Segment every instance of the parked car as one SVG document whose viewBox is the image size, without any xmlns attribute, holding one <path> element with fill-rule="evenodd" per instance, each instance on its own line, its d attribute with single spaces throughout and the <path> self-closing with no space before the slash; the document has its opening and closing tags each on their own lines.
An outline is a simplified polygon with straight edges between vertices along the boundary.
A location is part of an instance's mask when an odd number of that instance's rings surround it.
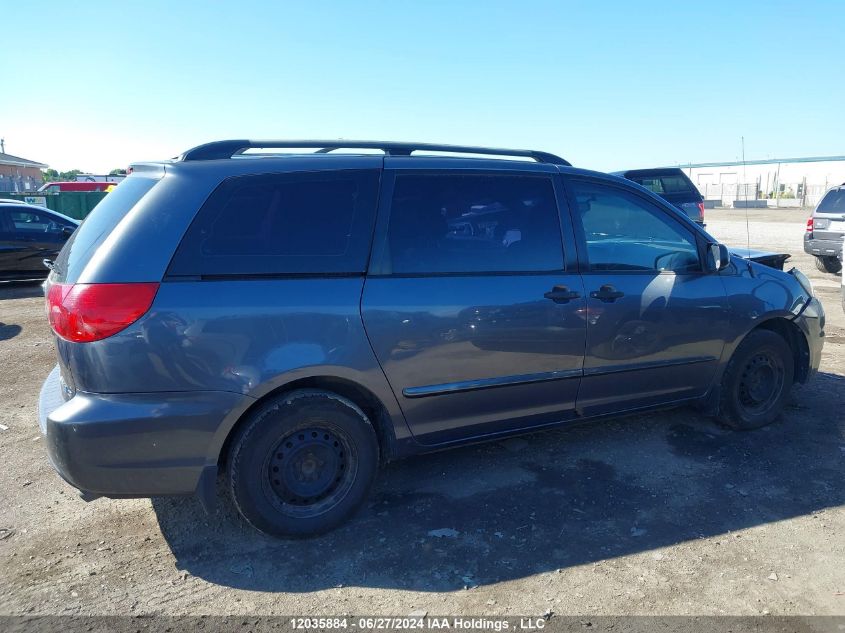
<svg viewBox="0 0 845 633">
<path fill-rule="evenodd" d="M 48 271 L 43 262 L 47 259 L 54 259 L 69 237 L 78 226 L 79 221 L 43 207 L 28 204 L 18 201 L 0 202 L 0 280 L 42 279 L 47 276 Z"/>
<path fill-rule="evenodd" d="M 698 404 L 734 429 L 753 429 L 778 418 L 794 381 L 805 382 L 817 371 L 823 342 L 824 312 L 807 278 L 728 255 L 728 249 L 658 196 L 622 178 L 576 168 L 557 156 L 535 151 L 343 141 L 343 148 L 382 149 L 385 155 L 334 153 L 334 141 L 219 141 L 194 148 L 172 162 L 135 165 L 131 175 L 97 206 L 60 253 L 45 287 L 49 321 L 56 335 L 58 363 L 40 391 L 39 419 L 50 459 L 60 475 L 90 498 L 197 493 L 207 508 L 212 507 L 219 471 L 240 514 L 257 529 L 273 535 L 302 536 L 326 531 L 345 521 L 364 500 L 381 463 L 400 457 L 615 414 L 688 403 Z M 249 157 L 245 149 L 321 148 L 316 153 Z M 493 157 L 447 156 L 449 152 Z"/>
<path fill-rule="evenodd" d="M 705 226 L 704 198 L 686 174 L 680 168 L 651 168 L 614 172 L 614 174 L 637 183 L 666 200 L 700 225 Z"/>
<path fill-rule="evenodd" d="M 821 272 L 838 273 L 842 268 L 842 241 L 845 234 L 845 183 L 829 189 L 816 206 L 807 222 L 806 231 L 804 237 L 804 252 L 814 255 L 817 267 Z"/>
<path fill-rule="evenodd" d="M 37 192 L 50 194 L 64 192 L 88 192 L 105 191 L 116 183 L 110 182 L 98 182 L 88 181 L 90 182 L 63 181 L 61 182 L 50 182 L 46 183 L 39 188 Z"/>
</svg>

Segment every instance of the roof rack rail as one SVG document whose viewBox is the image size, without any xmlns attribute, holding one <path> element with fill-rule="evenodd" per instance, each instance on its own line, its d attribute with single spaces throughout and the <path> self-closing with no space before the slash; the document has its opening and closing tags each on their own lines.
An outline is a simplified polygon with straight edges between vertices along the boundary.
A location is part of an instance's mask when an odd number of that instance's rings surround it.
<svg viewBox="0 0 845 633">
<path fill-rule="evenodd" d="M 571 165 L 567 160 L 550 153 L 532 150 L 508 149 L 424 143 L 414 143 L 371 141 L 335 140 L 228 140 L 212 142 L 195 147 L 182 154 L 178 159 L 184 161 L 199 161 L 231 158 L 253 148 L 316 148 L 315 153 L 327 153 L 339 149 L 371 149 L 382 150 L 387 156 L 409 156 L 416 151 L 428 151 L 470 154 L 524 157 L 531 158 L 537 162 L 567 166 Z"/>
</svg>

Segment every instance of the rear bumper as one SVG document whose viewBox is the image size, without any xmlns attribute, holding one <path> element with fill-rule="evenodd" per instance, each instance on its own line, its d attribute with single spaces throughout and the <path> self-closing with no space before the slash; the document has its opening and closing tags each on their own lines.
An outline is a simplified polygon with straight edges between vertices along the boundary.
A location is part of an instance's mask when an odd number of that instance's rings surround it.
<svg viewBox="0 0 845 633">
<path fill-rule="evenodd" d="M 818 256 L 833 256 L 842 258 L 842 238 L 836 239 L 818 239 L 812 238 L 809 234 L 805 234 L 804 239 L 804 249 L 806 253 Z"/>
<path fill-rule="evenodd" d="M 73 486 L 92 496 L 139 497 L 195 493 L 205 473 L 216 468 L 217 457 L 213 448 L 219 444 L 216 435 L 228 414 L 243 403 L 244 395 L 226 392 L 183 392 L 140 394 L 95 394 L 79 392 L 67 402 L 62 398 L 59 372 L 55 368 L 44 383 L 39 400 L 39 425 L 45 438 L 49 459 L 60 476 Z"/>
</svg>

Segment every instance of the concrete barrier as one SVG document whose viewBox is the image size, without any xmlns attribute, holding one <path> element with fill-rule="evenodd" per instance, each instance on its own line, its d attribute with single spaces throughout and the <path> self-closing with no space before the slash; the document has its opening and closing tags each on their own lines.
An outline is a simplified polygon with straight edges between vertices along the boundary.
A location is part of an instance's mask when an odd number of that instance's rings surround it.
<svg viewBox="0 0 845 633">
<path fill-rule="evenodd" d="M 798 208 L 802 206 L 802 200 L 799 198 L 783 198 L 779 200 L 773 199 L 766 200 L 769 208 Z"/>
<path fill-rule="evenodd" d="M 767 208 L 767 200 L 735 200 L 732 204 L 732 208 Z"/>
</svg>

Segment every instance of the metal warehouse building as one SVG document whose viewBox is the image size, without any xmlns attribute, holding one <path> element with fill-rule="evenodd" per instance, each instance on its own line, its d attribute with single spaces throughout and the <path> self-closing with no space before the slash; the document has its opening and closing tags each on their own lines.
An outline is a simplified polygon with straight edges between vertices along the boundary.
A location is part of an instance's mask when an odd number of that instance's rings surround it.
<svg viewBox="0 0 845 633">
<path fill-rule="evenodd" d="M 771 159 L 740 162 L 707 163 L 679 165 L 697 186 L 705 199 L 711 202 L 711 206 L 741 206 L 748 200 L 750 206 L 792 207 L 797 206 L 810 207 L 815 205 L 827 189 L 834 185 L 845 183 L 845 156 Z"/>
</svg>

